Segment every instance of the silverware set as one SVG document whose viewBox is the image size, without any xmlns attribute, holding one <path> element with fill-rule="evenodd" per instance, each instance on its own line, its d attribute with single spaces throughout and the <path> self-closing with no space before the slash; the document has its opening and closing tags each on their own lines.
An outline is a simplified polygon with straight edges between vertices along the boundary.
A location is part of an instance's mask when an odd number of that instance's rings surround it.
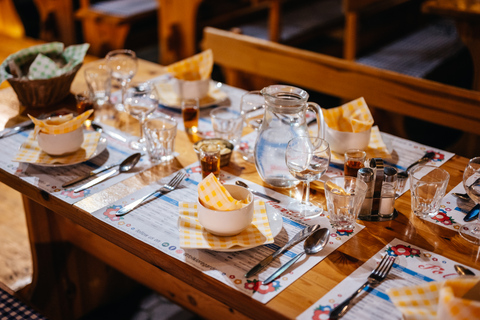
<svg viewBox="0 0 480 320">
<path fill-rule="evenodd" d="M 180 171 L 166 184 L 160 188 L 129 204 L 117 211 L 116 216 L 121 216 L 125 215 L 137 207 L 150 197 L 158 193 L 162 195 L 172 191 L 177 188 L 186 175 L 183 171 Z"/>
<path fill-rule="evenodd" d="M 385 255 L 382 259 L 378 265 L 371 273 L 368 277 L 367 281 L 349 297 L 343 302 L 333 309 L 330 313 L 330 319 L 334 320 L 339 319 L 345 315 L 350 308 L 352 300 L 363 290 L 368 286 L 369 287 L 376 286 L 386 278 L 395 262 L 396 257 L 387 255 Z"/>
</svg>

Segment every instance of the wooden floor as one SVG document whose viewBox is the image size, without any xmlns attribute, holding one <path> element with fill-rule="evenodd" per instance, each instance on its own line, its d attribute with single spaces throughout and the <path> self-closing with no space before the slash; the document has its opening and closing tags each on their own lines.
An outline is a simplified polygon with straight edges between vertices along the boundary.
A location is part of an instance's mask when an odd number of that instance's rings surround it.
<svg viewBox="0 0 480 320">
<path fill-rule="evenodd" d="M 16 291 L 31 282 L 32 267 L 32 263 L 27 230 L 21 195 L 17 192 L 0 182 L 0 281 L 13 290 Z"/>
</svg>

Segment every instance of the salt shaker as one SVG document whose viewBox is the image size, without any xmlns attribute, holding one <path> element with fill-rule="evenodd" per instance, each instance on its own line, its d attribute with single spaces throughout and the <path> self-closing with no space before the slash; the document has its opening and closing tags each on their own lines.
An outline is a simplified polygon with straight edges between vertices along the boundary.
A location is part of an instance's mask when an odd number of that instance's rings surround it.
<svg viewBox="0 0 480 320">
<path fill-rule="evenodd" d="M 394 207 L 396 191 L 397 169 L 387 166 L 384 169 L 384 174 L 382 187 L 381 192 L 381 199 L 379 207 L 378 215 L 381 217 L 389 217 L 393 215 L 394 211 Z"/>
<path fill-rule="evenodd" d="M 357 175 L 357 179 L 364 181 L 367 185 L 367 190 L 364 201 L 360 210 L 359 216 L 366 216 L 371 215 L 372 208 L 372 204 L 374 193 L 375 182 L 374 176 L 375 178 L 374 171 L 370 168 L 365 167 L 358 170 Z"/>
</svg>

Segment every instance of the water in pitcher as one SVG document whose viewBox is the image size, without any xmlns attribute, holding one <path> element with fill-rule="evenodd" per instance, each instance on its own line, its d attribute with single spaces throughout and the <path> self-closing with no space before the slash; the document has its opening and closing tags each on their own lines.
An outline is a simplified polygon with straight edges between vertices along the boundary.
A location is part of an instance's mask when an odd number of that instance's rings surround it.
<svg viewBox="0 0 480 320">
<path fill-rule="evenodd" d="M 311 102 L 307 102 L 308 96 L 307 92 L 299 88 L 283 85 L 276 85 L 265 88 L 261 91 L 265 99 L 266 108 L 255 146 L 255 162 L 258 173 L 267 184 L 275 187 L 288 188 L 294 186 L 300 182 L 291 175 L 285 162 L 285 153 L 288 142 L 293 138 L 297 136 L 304 136 L 308 135 L 308 131 L 306 117 L 307 110 L 313 110 L 317 115 L 318 133 L 322 139 L 324 136 L 325 127 L 321 110 L 317 104 Z"/>
</svg>

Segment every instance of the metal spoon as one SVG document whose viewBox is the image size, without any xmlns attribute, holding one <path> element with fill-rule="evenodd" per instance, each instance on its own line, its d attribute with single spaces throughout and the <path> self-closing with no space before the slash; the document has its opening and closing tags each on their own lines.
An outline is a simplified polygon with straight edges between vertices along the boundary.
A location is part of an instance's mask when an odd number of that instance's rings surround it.
<svg viewBox="0 0 480 320">
<path fill-rule="evenodd" d="M 433 159 L 435 156 L 435 152 L 426 152 L 424 156 L 416 161 L 409 165 L 405 171 L 402 171 L 397 173 L 397 177 L 406 178 L 404 179 L 408 178 L 408 173 L 411 168 L 417 165 L 428 161 Z"/>
<path fill-rule="evenodd" d="M 140 154 L 142 153 L 136 153 L 134 154 L 133 154 L 127 158 L 119 165 L 119 169 L 115 169 L 93 180 L 74 190 L 74 193 L 77 193 L 93 186 L 103 181 L 117 173 L 117 174 L 129 172 L 132 168 L 133 169 L 140 159 L 142 155 Z"/>
<path fill-rule="evenodd" d="M 329 237 L 330 233 L 329 229 L 323 228 L 316 231 L 305 240 L 304 245 L 304 251 L 297 255 L 281 267 L 273 274 L 264 281 L 263 284 L 268 284 L 275 280 L 279 276 L 297 261 L 306 253 L 308 255 L 317 253 L 322 250 L 325 246 Z"/>
<path fill-rule="evenodd" d="M 453 193 L 453 195 L 463 200 L 468 201 L 470 200 L 470 198 L 468 194 L 466 193 Z"/>
<path fill-rule="evenodd" d="M 460 276 L 471 275 L 476 275 L 471 270 L 461 265 L 456 264 L 454 267 L 458 275 L 459 274 Z"/>
</svg>

